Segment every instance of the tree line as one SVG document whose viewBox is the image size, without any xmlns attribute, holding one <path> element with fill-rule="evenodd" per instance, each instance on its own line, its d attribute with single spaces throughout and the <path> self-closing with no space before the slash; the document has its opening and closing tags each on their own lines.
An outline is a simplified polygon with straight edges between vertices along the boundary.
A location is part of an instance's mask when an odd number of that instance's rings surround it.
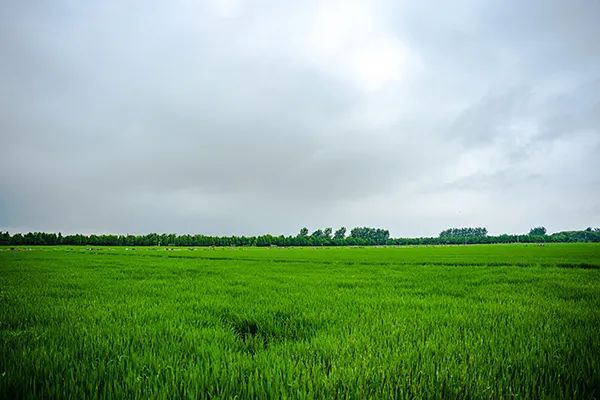
<svg viewBox="0 0 600 400">
<path fill-rule="evenodd" d="M 476 227 L 476 228 L 467 227 L 465 228 L 452 228 L 442 231 L 439 235 L 440 238 L 479 238 L 487 236 L 487 228 Z"/>
<path fill-rule="evenodd" d="M 0 245 L 88 245 L 111 246 L 332 246 L 355 245 L 386 245 L 389 239 L 389 231 L 381 229 L 363 227 L 351 229 L 350 234 L 346 237 L 346 228 L 342 227 L 334 232 L 332 228 L 318 229 L 310 234 L 307 228 L 302 228 L 297 236 L 274 235 L 268 234 L 256 236 L 211 236 L 199 234 L 194 235 L 160 234 L 154 233 L 143 235 L 113 235 L 109 234 L 95 235 L 87 235 L 77 234 L 64 236 L 60 233 L 31 232 L 24 234 L 19 233 L 11 235 L 7 232 L 0 232 Z"/>
<path fill-rule="evenodd" d="M 296 236 L 273 235 L 269 234 L 254 236 L 224 236 L 161 234 L 154 233 L 143 235 L 113 235 L 109 234 L 93 235 L 72 234 L 64 236 L 60 233 L 31 232 L 25 234 L 17 233 L 12 235 L 7 232 L 0 232 L 0 245 L 81 245 L 104 246 L 256 246 L 262 247 L 269 246 L 361 246 L 384 245 L 431 245 L 454 244 L 515 243 L 587 242 L 600 242 L 600 228 L 588 228 L 584 230 L 559 232 L 548 235 L 544 227 L 534 227 L 526 234 L 504 234 L 496 236 L 488 236 L 486 228 L 452 228 L 442 231 L 438 237 L 390 238 L 389 231 L 381 228 L 359 227 L 351 229 L 348 235 L 345 226 L 335 231 L 331 228 L 318 229 L 311 233 L 307 228 L 302 228 Z"/>
</svg>

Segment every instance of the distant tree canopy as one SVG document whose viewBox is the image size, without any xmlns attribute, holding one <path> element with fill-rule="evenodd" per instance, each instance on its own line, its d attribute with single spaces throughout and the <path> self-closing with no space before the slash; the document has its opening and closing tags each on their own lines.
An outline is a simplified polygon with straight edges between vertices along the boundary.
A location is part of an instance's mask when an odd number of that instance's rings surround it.
<svg viewBox="0 0 600 400">
<path fill-rule="evenodd" d="M 197 234 L 191 235 L 161 234 L 153 233 L 145 235 L 85 235 L 77 234 L 64 236 L 60 233 L 29 232 L 25 234 L 17 233 L 12 235 L 7 232 L 0 232 L 0 245 L 80 245 L 103 246 L 314 246 L 421 245 L 497 243 L 600 242 L 600 228 L 588 228 L 584 230 L 559 232 L 548 235 L 543 227 L 533 228 L 527 235 L 511 235 L 487 236 L 487 228 L 451 228 L 440 233 L 439 237 L 401 238 L 390 238 L 389 231 L 380 228 L 358 227 L 352 229 L 346 238 L 346 227 L 340 227 L 332 236 L 333 228 L 316 229 L 310 236 L 307 228 L 302 228 L 299 234 L 295 236 L 274 235 L 246 236 L 226 236 L 222 237 Z"/>
<path fill-rule="evenodd" d="M 365 241 L 365 244 L 372 244 L 381 245 L 385 244 L 389 238 L 389 231 L 383 229 L 364 227 L 358 227 L 351 230 L 349 238 L 358 240 Z"/>
<path fill-rule="evenodd" d="M 479 227 L 472 228 L 466 227 L 468 228 L 452 228 L 442 231 L 439 235 L 440 238 L 481 238 L 487 236 L 487 229 Z"/>
<path fill-rule="evenodd" d="M 304 227 L 300 229 L 299 236 L 302 237 L 307 237 L 309 232 L 308 229 L 309 228 Z"/>
<path fill-rule="evenodd" d="M 545 227 L 541 226 L 542 227 L 535 227 L 530 230 L 529 235 L 534 236 L 545 236 L 547 231 Z"/>
<path fill-rule="evenodd" d="M 335 231 L 334 235 L 334 239 L 344 239 L 346 234 L 346 228 L 344 227 L 342 227 Z"/>
</svg>

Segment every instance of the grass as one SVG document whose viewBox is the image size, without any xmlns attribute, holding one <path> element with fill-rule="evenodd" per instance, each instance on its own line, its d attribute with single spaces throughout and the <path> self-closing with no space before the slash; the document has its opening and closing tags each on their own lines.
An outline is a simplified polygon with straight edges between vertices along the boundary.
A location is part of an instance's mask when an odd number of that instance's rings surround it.
<svg viewBox="0 0 600 400">
<path fill-rule="evenodd" d="M 351 398 L 526 398 L 600 398 L 600 244 L 554 244 L 550 245 L 494 245 L 388 248 L 150 248 L 28 247 L 0 248 L 0 398 L 8 398 Z"/>
</svg>

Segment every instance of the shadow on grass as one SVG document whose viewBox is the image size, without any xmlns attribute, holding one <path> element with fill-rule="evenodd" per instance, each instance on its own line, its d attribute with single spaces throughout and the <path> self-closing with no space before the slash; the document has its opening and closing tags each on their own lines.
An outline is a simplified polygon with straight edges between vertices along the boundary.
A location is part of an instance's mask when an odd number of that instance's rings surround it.
<svg viewBox="0 0 600 400">
<path fill-rule="evenodd" d="M 224 309 L 218 312 L 219 318 L 223 324 L 229 327 L 233 332 L 238 340 L 242 350 L 247 352 L 253 355 L 260 351 L 267 349 L 271 344 L 280 342 L 291 341 L 300 341 L 307 340 L 314 336 L 317 330 L 316 324 L 312 321 L 299 313 L 295 313 L 287 311 L 277 310 L 273 312 L 264 312 L 257 315 L 251 315 L 244 313 L 235 312 L 228 309 Z"/>
</svg>

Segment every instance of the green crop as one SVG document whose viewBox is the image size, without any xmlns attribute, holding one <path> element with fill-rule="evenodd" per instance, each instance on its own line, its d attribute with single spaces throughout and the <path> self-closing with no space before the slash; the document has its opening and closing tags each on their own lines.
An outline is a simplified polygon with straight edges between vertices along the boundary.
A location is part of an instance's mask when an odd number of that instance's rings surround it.
<svg viewBox="0 0 600 400">
<path fill-rule="evenodd" d="M 548 244 L 544 245 L 478 245 L 474 246 L 337 248 L 172 248 L 0 247 L 0 398 L 257 398 L 262 399 L 301 398 L 433 398 L 479 398 L 564 399 L 600 397 L 600 244 Z"/>
</svg>

